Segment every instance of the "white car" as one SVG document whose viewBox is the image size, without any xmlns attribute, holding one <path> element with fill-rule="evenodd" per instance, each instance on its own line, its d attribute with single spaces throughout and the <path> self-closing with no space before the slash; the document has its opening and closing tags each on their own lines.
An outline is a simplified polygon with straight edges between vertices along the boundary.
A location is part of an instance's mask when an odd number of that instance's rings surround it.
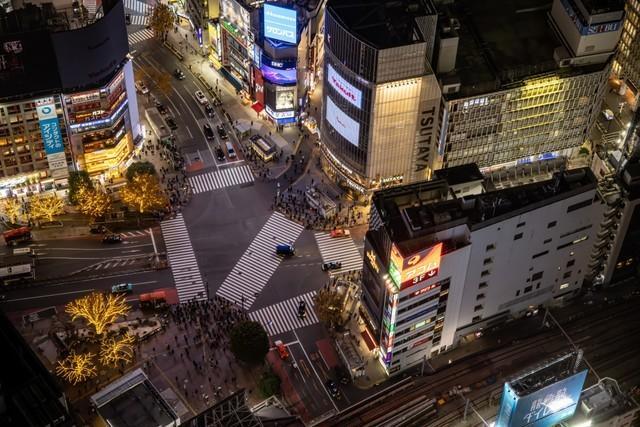
<svg viewBox="0 0 640 427">
<path fill-rule="evenodd" d="M 141 80 L 135 82 L 135 86 L 137 90 L 138 91 L 143 94 L 145 94 L 149 93 L 149 91 L 145 84 Z"/>
<path fill-rule="evenodd" d="M 205 105 L 209 102 L 207 98 L 202 91 L 199 90 L 194 93 L 196 99 L 201 105 Z"/>
</svg>

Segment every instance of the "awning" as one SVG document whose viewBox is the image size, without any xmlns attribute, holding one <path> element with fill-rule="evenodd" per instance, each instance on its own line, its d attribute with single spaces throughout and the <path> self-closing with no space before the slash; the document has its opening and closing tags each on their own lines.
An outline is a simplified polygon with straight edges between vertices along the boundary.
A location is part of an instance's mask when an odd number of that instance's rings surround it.
<svg viewBox="0 0 640 427">
<path fill-rule="evenodd" d="M 373 338 L 367 329 L 364 329 L 360 331 L 360 333 L 369 351 L 373 351 L 377 346 Z"/>
<path fill-rule="evenodd" d="M 255 102 L 251 107 L 256 113 L 259 113 L 263 111 L 264 109 L 264 105 L 259 102 Z"/>
</svg>

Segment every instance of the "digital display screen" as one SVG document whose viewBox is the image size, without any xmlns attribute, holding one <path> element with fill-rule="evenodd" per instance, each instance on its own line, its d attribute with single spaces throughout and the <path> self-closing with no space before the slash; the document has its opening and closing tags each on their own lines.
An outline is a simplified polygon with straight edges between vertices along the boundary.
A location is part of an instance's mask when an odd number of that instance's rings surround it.
<svg viewBox="0 0 640 427">
<path fill-rule="evenodd" d="M 288 90 L 284 91 L 276 91 L 276 110 L 293 109 L 294 105 L 295 91 L 293 90 Z"/>
<path fill-rule="evenodd" d="M 397 247 L 393 244 L 391 250 L 389 274 L 397 286 L 403 289 L 428 279 L 437 275 L 440 263 L 442 252 L 442 242 L 404 258 Z"/>
<path fill-rule="evenodd" d="M 273 68 L 268 66 L 263 63 L 260 69 L 264 78 L 272 83 L 277 84 L 295 84 L 297 80 L 297 74 L 295 68 L 287 69 L 279 69 Z"/>
<path fill-rule="evenodd" d="M 264 15 L 263 25 L 264 31 L 264 36 L 272 39 L 294 44 L 297 44 L 297 12 L 294 10 L 266 3 L 265 2 L 263 11 Z"/>
<path fill-rule="evenodd" d="M 518 396 L 507 382 L 504 386 L 500 409 L 496 423 L 496 427 L 551 427 L 572 416 L 576 410 L 587 373 L 586 369 L 565 379 L 552 384 L 525 396 Z"/>
<path fill-rule="evenodd" d="M 359 133 L 360 127 L 359 123 L 354 120 L 347 115 L 340 109 L 337 107 L 330 97 L 327 97 L 326 118 L 329 124 L 341 135 L 348 141 L 355 146 L 359 146 Z"/>
<path fill-rule="evenodd" d="M 328 70 L 327 79 L 330 85 L 346 100 L 358 108 L 361 108 L 362 102 L 362 92 L 349 83 L 337 73 L 333 67 L 329 63 L 326 70 Z"/>
</svg>

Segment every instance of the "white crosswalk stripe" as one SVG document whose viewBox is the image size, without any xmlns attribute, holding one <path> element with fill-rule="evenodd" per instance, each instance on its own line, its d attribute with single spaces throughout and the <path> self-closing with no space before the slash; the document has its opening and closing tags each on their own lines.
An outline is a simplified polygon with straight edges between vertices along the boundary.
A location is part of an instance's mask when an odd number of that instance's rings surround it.
<svg viewBox="0 0 640 427">
<path fill-rule="evenodd" d="M 120 268 L 128 266 L 144 261 L 151 262 L 154 257 L 153 255 L 149 255 L 146 259 L 142 258 L 134 258 L 112 259 L 104 261 L 99 262 L 83 268 L 79 271 L 89 271 L 106 270 L 116 268 Z"/>
<path fill-rule="evenodd" d="M 208 297 L 191 243 L 185 223 L 181 212 L 175 218 L 161 222 L 161 227 L 167 250 L 168 257 L 178 296 L 180 302 L 186 302 L 193 299 L 202 300 Z"/>
<path fill-rule="evenodd" d="M 136 32 L 132 33 L 128 35 L 129 45 L 133 45 L 142 42 L 151 38 L 153 38 L 154 34 L 152 30 L 148 29 L 143 29 Z"/>
<path fill-rule="evenodd" d="M 190 177 L 189 181 L 195 195 L 204 192 L 211 191 L 229 186 L 238 185 L 254 181 L 253 175 L 248 165 L 241 165 L 243 166 L 226 168 L 215 171 L 197 175 Z"/>
<path fill-rule="evenodd" d="M 324 263 L 325 262 L 337 261 L 342 263 L 341 269 L 330 270 L 330 275 L 334 275 L 346 272 L 358 270 L 362 270 L 363 259 L 350 236 L 332 238 L 330 233 L 315 233 L 315 237 Z"/>
<path fill-rule="evenodd" d="M 82 4 L 84 5 L 87 10 L 87 13 L 89 17 L 94 16 L 96 13 L 97 7 L 96 0 L 83 0 Z"/>
<path fill-rule="evenodd" d="M 303 226 L 287 219 L 282 213 L 275 212 L 270 217 L 217 291 L 217 295 L 242 305 L 245 309 L 249 309 L 280 264 L 282 257 L 275 254 L 275 246 L 279 243 L 294 243 L 303 230 Z M 240 301 L 244 298 L 244 302 Z"/>
<path fill-rule="evenodd" d="M 144 15 L 149 13 L 152 7 L 151 5 L 141 1 L 137 0 L 124 0 L 124 6 L 129 12 L 133 12 L 139 14 Z"/>
<path fill-rule="evenodd" d="M 317 291 L 312 291 L 307 293 L 263 308 L 249 313 L 248 315 L 250 319 L 259 322 L 263 325 L 269 336 L 275 335 L 315 324 L 319 321 L 313 308 L 314 304 L 313 298 Z M 306 301 L 306 316 L 300 319 L 297 314 L 298 310 L 298 305 L 301 300 Z"/>
<path fill-rule="evenodd" d="M 135 237 L 146 236 L 149 234 L 145 232 L 139 230 L 137 231 L 125 232 L 121 233 L 122 236 L 127 237 Z"/>
<path fill-rule="evenodd" d="M 135 25 L 144 26 L 148 25 L 149 20 L 149 16 L 145 15 L 131 15 L 131 25 Z"/>
</svg>

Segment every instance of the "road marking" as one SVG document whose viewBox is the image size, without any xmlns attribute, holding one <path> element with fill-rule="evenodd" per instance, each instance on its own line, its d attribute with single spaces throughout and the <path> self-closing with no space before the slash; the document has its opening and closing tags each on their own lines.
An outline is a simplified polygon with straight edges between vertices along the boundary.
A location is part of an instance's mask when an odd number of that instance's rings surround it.
<svg viewBox="0 0 640 427">
<path fill-rule="evenodd" d="M 45 295 L 40 295 L 31 297 L 27 297 L 17 298 L 7 300 L 7 302 L 12 301 L 20 301 L 38 299 L 52 297 L 56 296 L 73 294 L 82 293 L 87 293 L 91 292 L 95 290 L 95 288 L 89 288 L 89 289 L 74 291 L 65 292 Z"/>
<path fill-rule="evenodd" d="M 335 410 L 339 412 L 339 410 L 333 399 L 324 385 L 324 384 L 318 373 L 315 368 L 315 367 L 311 362 L 307 353 L 303 346 L 302 345 L 300 346 L 308 361 L 322 386 L 322 388 L 325 392 L 335 409 Z M 300 340 L 295 331 L 296 330 L 293 331 L 294 335 L 298 341 Z"/>
<path fill-rule="evenodd" d="M 211 191 L 252 182 L 254 181 L 254 177 L 248 165 L 244 165 L 239 167 L 218 169 L 219 170 L 191 176 L 188 179 L 194 194 L 198 194 Z"/>
<path fill-rule="evenodd" d="M 335 261 L 342 262 L 341 268 L 328 271 L 330 276 L 346 272 L 362 270 L 363 258 L 357 249 L 353 240 L 350 236 L 338 237 L 333 238 L 329 233 L 320 232 L 315 234 L 316 241 L 324 263 Z"/>
<path fill-rule="evenodd" d="M 62 251 L 66 250 L 73 251 L 112 251 L 120 249 L 118 247 L 106 248 L 75 248 L 71 247 L 67 248 L 57 248 L 49 247 L 48 250 L 57 250 Z M 133 246 L 129 246 L 126 248 L 136 248 L 141 247 L 152 246 L 152 243 L 145 243 L 143 244 L 138 244 Z"/>
<path fill-rule="evenodd" d="M 262 308 L 249 313 L 248 315 L 250 319 L 261 323 L 264 327 L 268 335 L 272 336 L 300 328 L 313 325 L 319 322 L 314 310 L 314 302 L 313 298 L 317 291 L 311 291 L 306 293 Z M 300 301 L 306 302 L 306 315 L 303 319 L 297 316 L 298 305 Z"/>
</svg>

